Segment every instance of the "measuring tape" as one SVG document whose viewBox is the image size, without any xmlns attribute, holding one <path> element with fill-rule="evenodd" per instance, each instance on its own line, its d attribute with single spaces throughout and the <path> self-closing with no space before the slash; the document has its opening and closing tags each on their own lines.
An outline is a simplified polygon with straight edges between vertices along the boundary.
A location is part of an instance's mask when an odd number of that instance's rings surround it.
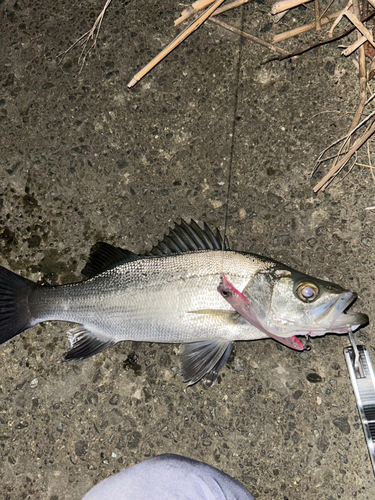
<svg viewBox="0 0 375 500">
<path fill-rule="evenodd" d="M 375 449 L 374 445 L 375 441 L 375 376 L 371 360 L 368 351 L 364 346 L 356 344 L 351 330 L 349 335 L 351 346 L 344 349 L 344 353 L 349 372 L 352 385 L 356 400 L 359 413 L 361 419 L 365 437 L 371 460 L 374 474 L 375 474 Z"/>
</svg>

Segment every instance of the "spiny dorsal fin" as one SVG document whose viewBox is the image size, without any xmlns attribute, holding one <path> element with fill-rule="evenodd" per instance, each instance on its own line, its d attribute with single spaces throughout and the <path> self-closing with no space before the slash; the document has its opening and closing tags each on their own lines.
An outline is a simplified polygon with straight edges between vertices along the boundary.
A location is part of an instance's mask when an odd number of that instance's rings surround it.
<svg viewBox="0 0 375 500">
<path fill-rule="evenodd" d="M 81 273 L 87 278 L 91 278 L 103 272 L 122 264 L 134 261 L 140 259 L 138 255 L 130 251 L 116 247 L 104 242 L 97 242 L 91 249 L 88 261 Z"/>
<path fill-rule="evenodd" d="M 175 224 L 174 228 L 169 231 L 168 235 L 164 236 L 163 240 L 153 247 L 150 252 L 146 253 L 147 256 L 160 256 L 173 255 L 203 250 L 229 250 L 228 242 L 226 238 L 223 240 L 218 229 L 216 229 L 216 234 L 213 233 L 209 226 L 205 222 L 203 230 L 193 219 L 189 224 L 181 218 L 181 224 Z"/>
<path fill-rule="evenodd" d="M 193 219 L 189 224 L 181 218 L 181 223 L 170 229 L 169 234 L 164 236 L 163 240 L 153 247 L 150 252 L 145 253 L 144 256 L 140 256 L 128 250 L 113 246 L 104 242 L 97 242 L 91 249 L 88 261 L 81 273 L 87 278 L 91 278 L 101 273 L 114 268 L 122 264 L 138 260 L 145 256 L 152 257 L 173 255 L 203 250 L 229 250 L 229 246 L 227 238 L 222 239 L 221 234 L 217 228 L 215 235 L 205 221 L 203 230 Z"/>
</svg>

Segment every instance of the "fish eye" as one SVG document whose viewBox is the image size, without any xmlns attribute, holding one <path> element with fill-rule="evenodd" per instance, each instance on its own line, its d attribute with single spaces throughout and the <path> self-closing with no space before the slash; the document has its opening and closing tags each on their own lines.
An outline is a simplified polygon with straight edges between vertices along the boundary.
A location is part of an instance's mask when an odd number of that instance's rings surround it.
<svg viewBox="0 0 375 500">
<path fill-rule="evenodd" d="M 309 283 L 300 283 L 297 288 L 296 291 L 299 298 L 304 302 L 313 302 L 317 297 L 319 293 L 319 289 L 318 288 L 315 284 Z"/>
<path fill-rule="evenodd" d="M 223 289 L 222 294 L 224 297 L 228 297 L 229 296 L 229 292 L 228 292 L 224 290 Z"/>
</svg>

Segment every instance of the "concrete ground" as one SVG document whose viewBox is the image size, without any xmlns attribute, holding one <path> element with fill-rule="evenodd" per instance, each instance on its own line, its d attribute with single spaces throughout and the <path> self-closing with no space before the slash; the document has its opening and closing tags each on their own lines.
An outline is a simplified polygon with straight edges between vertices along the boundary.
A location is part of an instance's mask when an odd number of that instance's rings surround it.
<svg viewBox="0 0 375 500">
<path fill-rule="evenodd" d="M 224 229 L 226 204 L 229 200 L 227 231 L 232 248 L 266 255 L 314 276 L 327 278 L 360 294 L 354 309 L 374 316 L 373 213 L 364 209 L 374 205 L 374 184 L 368 169 L 355 167 L 342 183 L 335 183 L 323 196 L 313 196 L 310 172 L 320 151 L 346 132 L 358 102 L 358 84 L 352 60 L 340 57 L 339 41 L 313 51 L 295 60 L 260 65 L 273 53 L 210 23 L 202 27 L 131 91 L 126 88 L 133 75 L 175 37 L 173 22 L 182 8 L 178 1 L 113 1 L 103 21 L 97 51 L 92 52 L 80 73 L 77 48 L 60 63 L 55 57 L 90 28 L 105 2 L 84 0 L 6 0 L 1 2 L 2 47 L 0 52 L 1 182 L 0 264 L 31 279 L 55 284 L 79 280 L 91 246 L 100 239 L 140 253 L 150 248 L 179 217 L 207 222 Z M 66 324 L 45 322 L 0 347 L 0 468 L 1 498 L 8 499 L 78 500 L 96 482 L 146 458 L 170 451 L 210 463 L 240 480 L 258 500 L 374 499 L 375 483 L 343 354 L 348 338 L 333 335 L 314 340 L 310 353 L 296 353 L 269 340 L 236 344 L 234 355 L 223 371 L 220 383 L 206 391 L 200 383 L 187 390 L 179 373 L 178 346 L 126 342 L 83 362 L 61 363 L 60 358 L 67 351 Z M 271 41 L 273 34 L 314 19 L 312 9 L 298 8 L 275 27 L 269 15 L 271 0 L 258 0 L 225 16 L 228 22 Z M 355 336 L 373 352 L 373 324 Z M 315 34 L 283 43 L 288 51 L 314 42 Z"/>
</svg>

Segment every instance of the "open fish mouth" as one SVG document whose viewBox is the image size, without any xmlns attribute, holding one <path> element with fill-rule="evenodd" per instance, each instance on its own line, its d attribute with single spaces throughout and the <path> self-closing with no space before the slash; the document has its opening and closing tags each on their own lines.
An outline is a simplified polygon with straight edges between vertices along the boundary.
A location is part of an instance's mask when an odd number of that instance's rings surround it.
<svg viewBox="0 0 375 500">
<path fill-rule="evenodd" d="M 362 313 L 350 312 L 345 311 L 354 302 L 357 297 L 357 294 L 347 291 L 341 294 L 335 301 L 318 307 L 312 311 L 312 315 L 315 316 L 314 324 L 315 324 L 317 328 L 312 327 L 309 335 L 313 337 L 321 335 L 324 333 L 340 333 L 338 334 L 348 333 L 368 323 L 368 316 Z"/>
</svg>

